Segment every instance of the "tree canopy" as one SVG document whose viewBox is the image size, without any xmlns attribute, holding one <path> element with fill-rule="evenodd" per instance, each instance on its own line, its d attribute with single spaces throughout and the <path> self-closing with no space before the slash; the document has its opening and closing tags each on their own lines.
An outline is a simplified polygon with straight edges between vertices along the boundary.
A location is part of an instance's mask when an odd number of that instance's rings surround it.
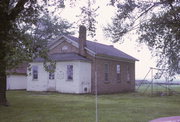
<svg viewBox="0 0 180 122">
<path fill-rule="evenodd" d="M 64 7 L 62 2 L 59 2 L 51 0 L 43 0 L 39 1 L 35 0 L 1 0 L 0 3 L 0 59 L 0 104 L 7 104 L 6 95 L 5 93 L 6 89 L 6 71 L 17 66 L 22 63 L 27 61 L 31 61 L 35 58 L 39 56 L 46 58 L 48 49 L 47 48 L 47 42 L 50 37 L 56 37 L 61 34 L 67 34 L 72 33 L 68 29 L 73 25 L 64 20 L 61 20 L 55 17 L 54 18 L 50 18 L 49 12 L 47 8 L 50 6 L 53 7 L 60 8 Z"/>
<path fill-rule="evenodd" d="M 104 30 L 105 30 L 106 36 L 110 37 L 114 42 L 121 41 L 122 37 L 127 35 L 131 33 L 132 31 L 136 31 L 139 36 L 138 42 L 142 43 L 146 43 L 148 46 L 152 51 L 154 55 L 158 57 L 158 61 L 157 66 L 164 69 L 168 69 L 170 76 L 172 76 L 180 73 L 180 4 L 178 0 L 167 0 L 153 1 L 148 1 L 128 0 L 123 2 L 117 0 L 113 0 L 112 5 L 116 7 L 117 11 L 117 12 L 113 19 L 112 18 L 112 23 L 107 26 Z"/>
</svg>

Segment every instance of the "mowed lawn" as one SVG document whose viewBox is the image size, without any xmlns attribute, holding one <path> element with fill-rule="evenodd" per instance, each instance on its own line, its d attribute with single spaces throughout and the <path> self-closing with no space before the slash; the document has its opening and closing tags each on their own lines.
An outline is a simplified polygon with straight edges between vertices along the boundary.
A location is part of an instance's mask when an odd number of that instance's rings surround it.
<svg viewBox="0 0 180 122">
<path fill-rule="evenodd" d="M 68 94 L 37 92 L 15 91 L 7 91 L 7 97 L 9 101 L 11 106 L 7 107 L 0 106 L 0 122 L 95 122 L 95 95 L 76 95 Z M 98 112 L 99 122 L 147 122 L 150 120 L 161 117 L 170 116 L 176 116 L 180 115 L 180 95 L 156 97 L 152 97 L 138 94 L 139 93 L 121 93 L 123 94 L 103 95 L 98 96 Z"/>
</svg>

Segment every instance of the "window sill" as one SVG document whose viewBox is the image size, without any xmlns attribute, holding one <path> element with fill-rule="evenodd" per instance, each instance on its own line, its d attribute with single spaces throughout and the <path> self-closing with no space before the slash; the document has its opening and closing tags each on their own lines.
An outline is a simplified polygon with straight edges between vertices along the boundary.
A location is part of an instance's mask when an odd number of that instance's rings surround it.
<svg viewBox="0 0 180 122">
<path fill-rule="evenodd" d="M 131 84 L 131 81 L 127 81 L 128 84 Z"/>
<path fill-rule="evenodd" d="M 105 84 L 110 84 L 110 81 L 104 81 Z"/>
<path fill-rule="evenodd" d="M 68 80 L 68 79 L 65 81 L 69 82 L 73 82 L 73 80 Z"/>
<path fill-rule="evenodd" d="M 32 81 L 38 81 L 38 79 L 32 79 Z"/>
<path fill-rule="evenodd" d="M 56 80 L 54 79 L 48 79 L 51 80 Z"/>
</svg>

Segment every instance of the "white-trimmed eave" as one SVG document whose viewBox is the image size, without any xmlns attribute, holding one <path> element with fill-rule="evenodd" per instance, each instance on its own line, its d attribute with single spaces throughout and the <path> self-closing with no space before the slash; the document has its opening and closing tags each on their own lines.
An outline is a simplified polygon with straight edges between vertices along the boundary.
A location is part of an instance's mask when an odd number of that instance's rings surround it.
<svg viewBox="0 0 180 122">
<path fill-rule="evenodd" d="M 65 36 L 62 36 L 67 39 L 67 40 L 72 42 L 72 44 L 76 44 L 73 46 L 77 46 L 75 47 L 79 48 L 79 43 L 78 43 L 75 41 Z M 97 54 L 95 52 L 86 47 L 84 48 L 88 51 L 86 52 L 92 56 L 95 56 Z"/>
<path fill-rule="evenodd" d="M 78 48 L 79 48 L 79 44 L 75 41 L 71 39 L 66 36 L 63 35 L 63 36 L 67 41 L 68 42 L 72 44 L 74 46 Z"/>
<path fill-rule="evenodd" d="M 105 59 L 117 61 L 129 62 L 133 63 L 131 62 L 140 61 L 136 59 L 132 60 L 134 59 L 129 59 L 117 57 L 113 56 L 105 55 L 98 54 L 91 50 L 86 47 L 85 48 L 88 52 L 87 53 L 94 57 L 100 58 L 101 59 Z"/>
<path fill-rule="evenodd" d="M 64 41 L 66 41 L 76 47 L 79 48 L 79 44 L 76 42 L 63 35 L 61 36 L 51 45 L 49 47 L 50 50 L 54 48 L 60 44 Z M 63 38 L 64 38 L 64 39 L 63 40 Z"/>
<path fill-rule="evenodd" d="M 86 47 L 84 48 L 88 51 L 86 52 L 92 56 L 95 56 L 97 54 L 95 52 Z"/>
<path fill-rule="evenodd" d="M 118 61 L 127 62 L 134 63 L 139 60 L 135 60 L 123 58 L 113 56 L 105 55 L 97 54 L 96 57 L 100 59 L 104 59 Z"/>
<path fill-rule="evenodd" d="M 66 36 L 63 35 L 59 37 L 54 43 L 55 44 L 50 45 L 49 50 L 50 48 L 50 50 L 54 48 L 60 44 L 64 41 L 66 41 L 76 47 L 79 48 L 79 44 L 75 41 L 71 39 Z M 93 56 L 97 55 L 96 54 L 95 52 L 86 47 L 85 48 L 87 51 L 87 53 Z M 63 37 L 64 39 L 65 40 L 62 39 Z M 59 40 L 59 41 L 58 42 L 58 40 Z M 61 40 L 63 41 L 60 41 Z"/>
</svg>

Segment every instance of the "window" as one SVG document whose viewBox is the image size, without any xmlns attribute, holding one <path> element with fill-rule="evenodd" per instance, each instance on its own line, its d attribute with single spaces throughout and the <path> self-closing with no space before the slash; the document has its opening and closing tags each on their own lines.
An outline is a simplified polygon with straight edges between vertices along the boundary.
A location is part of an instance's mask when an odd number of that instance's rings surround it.
<svg viewBox="0 0 180 122">
<path fill-rule="evenodd" d="M 67 47 L 66 45 L 62 47 L 62 51 L 64 51 L 68 50 L 68 45 Z"/>
<path fill-rule="evenodd" d="M 130 68 L 131 67 L 127 66 L 127 81 L 130 82 Z"/>
<path fill-rule="evenodd" d="M 37 80 L 38 78 L 38 66 L 33 66 L 32 69 L 32 74 L 34 75 L 32 75 L 34 80 Z"/>
<path fill-rule="evenodd" d="M 55 76 L 54 69 L 53 65 L 49 65 L 48 68 L 50 70 L 49 73 L 49 79 L 51 80 L 55 79 Z"/>
<path fill-rule="evenodd" d="M 121 70 L 120 65 L 121 64 L 117 64 L 116 67 L 117 79 L 117 81 L 121 81 L 120 72 L 121 72 L 120 68 Z"/>
<path fill-rule="evenodd" d="M 67 65 L 67 80 L 73 80 L 73 65 Z"/>
<path fill-rule="evenodd" d="M 53 72 L 49 72 L 49 79 L 52 80 L 55 78 L 55 73 Z"/>
<path fill-rule="evenodd" d="M 107 80 L 108 82 L 109 76 L 108 77 L 109 72 L 109 65 L 108 64 L 104 64 L 104 73 L 105 77 L 104 77 L 106 82 Z"/>
</svg>

